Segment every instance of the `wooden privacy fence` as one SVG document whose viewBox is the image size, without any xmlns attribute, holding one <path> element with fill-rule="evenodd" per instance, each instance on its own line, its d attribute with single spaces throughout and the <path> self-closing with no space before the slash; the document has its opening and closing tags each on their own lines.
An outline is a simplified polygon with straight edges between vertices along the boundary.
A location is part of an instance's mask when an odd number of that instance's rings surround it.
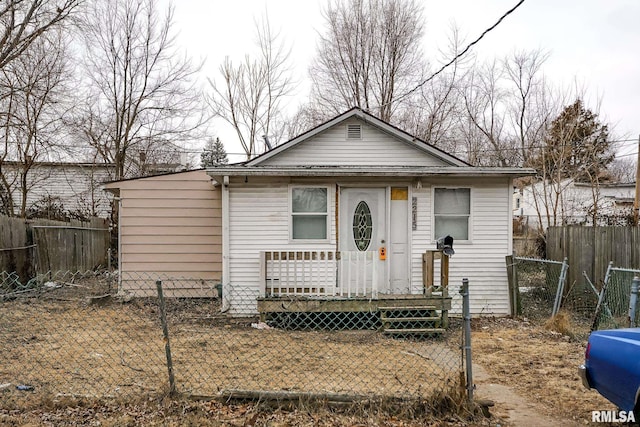
<svg viewBox="0 0 640 427">
<path fill-rule="evenodd" d="M 31 272 L 31 268 L 33 256 L 33 245 L 28 243 L 27 228 L 25 223 L 22 219 L 0 216 L 0 272 L 5 271 L 17 272 L 22 277 L 27 277 Z"/>
<path fill-rule="evenodd" d="M 565 226 L 561 227 L 548 227 L 546 241 L 547 258 L 557 260 L 569 258 L 571 266 L 568 273 L 567 286 L 587 287 L 583 272 L 595 283 L 601 281 L 605 276 L 610 262 L 619 267 L 636 269 L 640 268 L 640 227 L 607 226 L 603 227 L 573 226 Z"/>
<path fill-rule="evenodd" d="M 87 271 L 107 264 L 107 254 L 110 242 L 110 234 L 107 220 L 99 218 L 94 218 L 86 222 L 78 221 L 64 222 L 39 219 L 26 221 L 21 219 L 4 217 L 0 217 L 0 271 L 16 271 L 23 279 L 35 274 L 40 274 L 50 271 Z"/>
</svg>

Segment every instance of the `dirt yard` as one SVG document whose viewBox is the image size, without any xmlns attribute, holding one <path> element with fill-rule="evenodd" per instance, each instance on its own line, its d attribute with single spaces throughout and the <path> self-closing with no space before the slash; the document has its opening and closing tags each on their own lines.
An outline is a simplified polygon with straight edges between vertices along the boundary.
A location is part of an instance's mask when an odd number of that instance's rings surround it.
<svg viewBox="0 0 640 427">
<path fill-rule="evenodd" d="M 496 396 L 504 398 L 502 402 L 496 401 L 495 414 L 506 418 L 511 410 L 527 412 L 554 420 L 557 425 L 570 425 L 591 424 L 591 411 L 615 409 L 613 405 L 593 390 L 585 390 L 577 374 L 577 367 L 584 362 L 584 354 L 588 329 L 583 325 L 571 323 L 565 335 L 527 321 L 499 318 L 497 319 L 474 319 L 472 337 L 473 360 L 487 372 L 478 387 L 476 394 L 480 397 L 487 393 L 490 384 L 497 384 L 509 387 L 505 393 L 513 392 L 525 401 L 520 408 L 514 406 L 509 395 Z M 529 425 L 537 425 L 533 419 Z"/>
<path fill-rule="evenodd" d="M 417 407 L 392 413 L 364 408 L 348 413 L 324 408 L 266 409 L 261 405 L 229 405 L 211 401 L 171 400 L 162 397 L 168 389 L 166 381 L 165 348 L 156 308 L 150 304 L 106 302 L 94 306 L 71 298 L 58 297 L 45 301 L 11 301 L 0 304 L 0 413 L 0 425 L 225 425 L 229 426 L 366 425 L 404 426 L 431 425 L 519 425 L 518 411 L 530 420 L 545 417 L 562 425 L 587 424 L 592 410 L 614 409 L 594 391 L 584 390 L 577 376 L 577 366 L 582 362 L 586 332 L 576 327 L 563 334 L 523 320 L 499 319 L 473 319 L 473 360 L 485 374 L 477 377 L 476 396 L 494 398 L 493 419 L 469 418 L 469 413 L 447 397 L 433 406 L 438 412 L 426 415 Z M 222 389 L 272 387 L 276 390 L 423 396 L 452 390 L 460 368 L 459 334 L 424 342 L 390 339 L 372 331 L 340 332 L 291 332 L 247 327 L 246 320 L 228 323 L 210 316 L 211 307 L 193 302 L 184 310 L 169 310 L 171 344 L 178 391 L 193 395 L 214 395 Z M 485 395 L 491 385 L 501 385 L 502 394 Z M 34 391 L 16 391 L 17 384 L 35 385 Z"/>
</svg>

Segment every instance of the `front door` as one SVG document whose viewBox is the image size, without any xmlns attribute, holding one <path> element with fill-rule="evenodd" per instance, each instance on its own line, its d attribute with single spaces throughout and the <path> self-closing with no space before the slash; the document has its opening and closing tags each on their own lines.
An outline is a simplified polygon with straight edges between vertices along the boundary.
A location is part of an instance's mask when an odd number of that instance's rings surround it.
<svg viewBox="0 0 640 427">
<path fill-rule="evenodd" d="M 368 293 L 390 293 L 386 261 L 387 257 L 387 193 L 385 188 L 342 188 L 340 193 L 339 218 L 339 248 L 341 252 L 340 291 L 343 295 L 347 292 L 351 294 L 360 289 L 366 289 Z"/>
</svg>

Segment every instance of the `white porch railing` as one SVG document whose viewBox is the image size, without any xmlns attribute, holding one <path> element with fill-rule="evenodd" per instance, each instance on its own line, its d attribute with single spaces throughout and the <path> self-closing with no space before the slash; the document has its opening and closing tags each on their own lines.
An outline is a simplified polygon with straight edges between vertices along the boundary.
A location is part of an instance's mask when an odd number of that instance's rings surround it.
<svg viewBox="0 0 640 427">
<path fill-rule="evenodd" d="M 261 282 L 264 286 L 264 296 L 282 296 L 286 295 L 305 296 L 376 297 L 378 293 L 378 286 L 377 251 L 265 251 L 260 253 L 261 265 Z"/>
</svg>

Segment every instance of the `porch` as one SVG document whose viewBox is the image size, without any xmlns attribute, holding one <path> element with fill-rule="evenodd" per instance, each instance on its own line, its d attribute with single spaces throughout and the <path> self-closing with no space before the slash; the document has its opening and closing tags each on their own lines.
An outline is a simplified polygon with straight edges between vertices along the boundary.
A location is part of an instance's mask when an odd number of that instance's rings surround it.
<svg viewBox="0 0 640 427">
<path fill-rule="evenodd" d="M 337 329 L 381 329 L 384 333 L 392 335 L 410 335 L 441 334 L 448 326 L 448 313 L 451 309 L 451 298 L 448 293 L 448 257 L 443 257 L 440 251 L 429 251 L 423 255 L 423 285 L 421 289 L 400 294 L 391 293 L 385 283 L 385 272 L 380 270 L 379 263 L 373 262 L 381 256 L 377 251 L 264 251 L 260 253 L 261 265 L 261 281 L 263 288 L 257 306 L 262 321 L 281 327 L 288 327 L 296 329 L 313 329 L 313 324 L 321 324 L 325 327 L 332 325 Z M 434 259 L 442 259 L 440 270 L 440 281 L 437 285 L 434 280 Z"/>
</svg>

